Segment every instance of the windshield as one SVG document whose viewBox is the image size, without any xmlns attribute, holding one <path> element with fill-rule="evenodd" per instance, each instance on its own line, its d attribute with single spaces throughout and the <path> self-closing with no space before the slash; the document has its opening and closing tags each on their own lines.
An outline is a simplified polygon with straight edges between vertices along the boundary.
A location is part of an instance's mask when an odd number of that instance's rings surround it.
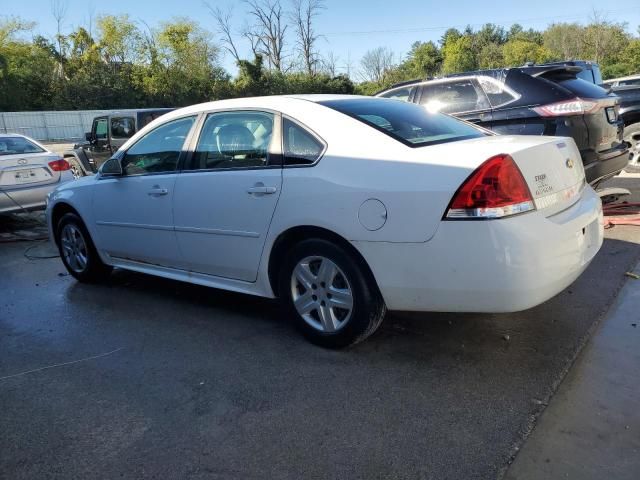
<svg viewBox="0 0 640 480">
<path fill-rule="evenodd" d="M 429 112 L 425 107 L 401 101 L 376 98 L 356 98 L 318 102 L 323 105 L 350 116 L 370 126 L 411 147 L 418 147 L 440 143 L 450 142 L 485 136 L 484 132 L 470 125 L 443 114 Z"/>
<path fill-rule="evenodd" d="M 22 137 L 0 137 L 0 156 L 7 155 L 34 153 L 40 153 L 45 151 L 35 144 Z"/>
</svg>

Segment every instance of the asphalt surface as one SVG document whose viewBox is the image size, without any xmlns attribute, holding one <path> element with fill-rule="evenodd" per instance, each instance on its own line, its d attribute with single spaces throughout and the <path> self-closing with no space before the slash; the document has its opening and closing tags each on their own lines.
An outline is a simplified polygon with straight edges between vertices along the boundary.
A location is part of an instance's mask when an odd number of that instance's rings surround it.
<svg viewBox="0 0 640 480">
<path fill-rule="evenodd" d="M 538 308 L 512 315 L 390 314 L 378 334 L 348 351 L 326 351 L 304 342 L 274 302 L 118 270 L 106 285 L 81 285 L 67 275 L 59 259 L 27 259 L 22 253 L 32 244 L 29 256 L 47 255 L 46 245 L 29 243 L 0 243 L 0 478 L 180 478 L 249 479 L 352 478 L 491 479 L 502 474 L 592 331 L 626 280 L 625 274 L 640 258 L 638 227 L 614 227 L 588 271 L 572 287 Z"/>
</svg>

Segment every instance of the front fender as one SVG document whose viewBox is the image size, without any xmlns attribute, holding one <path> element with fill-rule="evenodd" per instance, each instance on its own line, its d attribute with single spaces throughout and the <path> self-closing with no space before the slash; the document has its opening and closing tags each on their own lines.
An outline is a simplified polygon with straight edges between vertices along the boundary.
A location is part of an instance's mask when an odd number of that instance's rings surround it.
<svg viewBox="0 0 640 480">
<path fill-rule="evenodd" d="M 64 151 L 62 155 L 66 158 L 72 157 L 76 159 L 86 175 L 90 175 L 96 173 L 97 169 L 96 170 L 95 165 L 91 160 L 83 148 L 73 148 L 75 149 Z"/>
</svg>

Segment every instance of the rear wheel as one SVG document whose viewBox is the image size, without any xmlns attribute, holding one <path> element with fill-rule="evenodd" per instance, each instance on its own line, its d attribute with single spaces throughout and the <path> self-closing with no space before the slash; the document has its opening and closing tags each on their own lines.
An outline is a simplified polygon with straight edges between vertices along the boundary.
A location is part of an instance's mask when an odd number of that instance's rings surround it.
<svg viewBox="0 0 640 480">
<path fill-rule="evenodd" d="M 625 171 L 632 173 L 640 173 L 640 123 L 636 123 L 624 128 L 624 140 L 629 145 L 630 155 L 630 159 L 629 163 L 625 169 Z"/>
<path fill-rule="evenodd" d="M 96 282 L 106 278 L 112 269 L 103 263 L 100 258 L 90 237 L 88 232 L 81 219 L 75 213 L 67 213 L 59 220 L 56 230 L 56 240 L 59 250 L 60 256 L 69 273 L 82 282 Z"/>
<path fill-rule="evenodd" d="M 290 252 L 281 271 L 279 286 L 280 294 L 304 335 L 315 344 L 330 348 L 339 348 L 354 344 L 365 339 L 379 327 L 386 313 L 384 302 L 370 274 L 350 254 L 340 247 L 328 241 L 320 239 L 311 239 L 298 243 Z"/>
</svg>

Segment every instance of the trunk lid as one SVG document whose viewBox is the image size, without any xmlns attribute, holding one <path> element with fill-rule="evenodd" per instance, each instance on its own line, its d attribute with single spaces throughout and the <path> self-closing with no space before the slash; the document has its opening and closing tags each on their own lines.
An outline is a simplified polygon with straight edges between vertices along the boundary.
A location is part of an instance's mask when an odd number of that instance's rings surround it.
<svg viewBox="0 0 640 480">
<path fill-rule="evenodd" d="M 60 156 L 49 152 L 40 153 L 0 155 L 0 187 L 16 187 L 40 185 L 44 185 L 57 182 L 60 177 L 60 173 L 52 170 L 47 163 L 60 158 Z"/>
<path fill-rule="evenodd" d="M 475 143 L 473 150 L 475 158 L 486 160 L 498 154 L 509 154 L 513 159 L 522 173 L 532 195 L 537 210 L 549 217 L 569 207 L 579 200 L 580 194 L 585 186 L 584 170 L 579 151 L 573 139 L 565 137 L 507 136 L 498 135 L 481 139 L 465 141 L 468 147 Z"/>
</svg>

